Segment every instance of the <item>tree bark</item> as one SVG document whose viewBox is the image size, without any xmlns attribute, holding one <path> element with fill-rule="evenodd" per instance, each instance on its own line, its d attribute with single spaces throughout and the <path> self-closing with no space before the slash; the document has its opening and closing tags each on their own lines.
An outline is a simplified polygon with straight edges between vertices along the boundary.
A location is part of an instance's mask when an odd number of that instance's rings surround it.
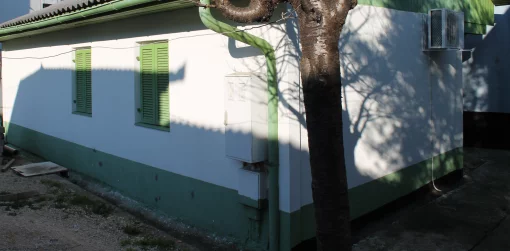
<svg viewBox="0 0 510 251">
<path fill-rule="evenodd" d="M 340 34 L 348 12 L 355 3 L 350 0 L 330 0 L 314 1 L 303 0 L 292 4 L 298 12 L 302 56 L 300 65 L 306 115 L 312 177 L 312 191 L 315 211 L 316 223 L 317 251 L 326 251 L 351 250 L 349 201 L 344 152 L 342 114 L 340 65 L 338 43 Z"/>
<path fill-rule="evenodd" d="M 357 0 L 251 0 L 249 7 L 237 7 L 232 5 L 229 0 L 215 0 L 216 6 L 226 18 L 239 22 L 249 22 L 269 20 L 277 4 L 283 2 L 290 2 L 298 17 L 302 55 L 300 66 L 303 89 L 309 145 L 312 180 L 312 188 L 315 211 L 316 223 L 317 251 L 351 251 L 350 228 L 350 216 L 343 139 L 340 63 L 338 44 L 341 32 L 349 11 L 357 4 Z"/>
</svg>

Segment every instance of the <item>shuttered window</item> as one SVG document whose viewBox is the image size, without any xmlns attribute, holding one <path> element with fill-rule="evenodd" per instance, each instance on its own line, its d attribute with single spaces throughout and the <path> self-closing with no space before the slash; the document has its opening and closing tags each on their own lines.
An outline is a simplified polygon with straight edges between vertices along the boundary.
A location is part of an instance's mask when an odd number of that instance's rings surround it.
<svg viewBox="0 0 510 251">
<path fill-rule="evenodd" d="M 88 114 L 92 114 L 92 92 L 91 69 L 91 49 L 77 49 L 75 56 L 75 95 L 74 99 L 75 107 L 75 112 L 80 113 Z"/>
<path fill-rule="evenodd" d="M 158 43 L 142 45 L 140 49 L 140 68 L 141 72 L 140 81 L 140 104 L 141 122 L 145 124 L 164 127 L 169 127 L 169 66 L 168 43 Z"/>
</svg>

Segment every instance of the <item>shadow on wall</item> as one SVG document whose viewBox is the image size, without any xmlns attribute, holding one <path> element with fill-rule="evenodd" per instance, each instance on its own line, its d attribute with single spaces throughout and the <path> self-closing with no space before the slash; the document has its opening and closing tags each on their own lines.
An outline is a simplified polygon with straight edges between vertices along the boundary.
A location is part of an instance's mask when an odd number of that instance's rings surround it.
<svg viewBox="0 0 510 251">
<path fill-rule="evenodd" d="M 507 69 L 510 62 L 510 49 L 507 44 L 510 44 L 510 10 L 507 10 L 501 14 L 495 14 L 496 25 L 485 36 L 481 35 L 466 35 L 466 49 L 475 49 L 471 56 L 469 53 L 464 53 L 463 57 L 464 95 L 464 114 L 465 146 L 491 148 L 510 149 L 510 134 L 508 134 L 506 126 L 510 121 L 510 102 L 508 95 L 510 92 L 510 73 Z"/>
<path fill-rule="evenodd" d="M 421 44 L 422 28 L 421 15 L 358 6 L 350 15 L 350 19 L 342 34 L 340 45 L 343 87 L 343 99 L 344 138 L 347 172 L 351 189 L 350 198 L 353 217 L 361 216 L 428 183 L 431 179 L 428 158 L 457 148 L 457 141 L 462 140 L 462 116 L 460 90 L 460 60 L 456 53 L 439 53 L 423 54 Z M 241 227 L 251 224 L 237 200 L 237 191 L 212 188 L 203 182 L 143 165 L 148 171 L 141 172 L 135 166 L 143 164 L 126 162 L 119 165 L 113 156 L 89 148 L 109 143 L 110 138 L 134 138 L 137 132 L 150 129 L 135 126 L 134 71 L 92 69 L 93 116 L 89 118 L 72 114 L 71 69 L 41 69 L 21 80 L 15 93 L 7 140 L 53 161 L 91 176 L 140 201 L 194 225 L 227 235 L 267 242 L 267 217 L 262 219 L 262 227 L 252 232 Z M 196 157 L 205 156 L 203 168 L 194 167 L 196 171 L 214 173 L 207 163 L 225 162 L 225 131 L 181 120 L 175 122 L 170 119 L 171 133 L 151 131 L 146 141 L 151 142 L 151 137 L 166 140 L 168 148 L 136 141 L 130 144 L 119 144 L 119 148 L 156 157 L 170 154 Z M 301 127 L 292 137 L 300 137 L 301 145 L 285 145 L 300 160 L 290 166 L 292 172 L 301 173 L 301 201 L 311 201 L 310 171 L 303 103 L 299 79 L 286 80 L 287 64 L 298 67 L 300 55 L 294 50 L 288 50 L 278 57 L 279 83 L 287 83 L 288 87 L 279 91 L 281 105 L 279 113 Z M 84 26 L 82 36 L 73 38 L 77 41 L 86 42 L 127 37 L 128 31 L 109 32 L 105 38 L 100 36 L 110 29 L 106 26 L 93 26 L 99 30 L 91 36 L 93 28 Z M 287 30 L 291 39 L 283 38 L 275 44 L 276 49 L 287 46 L 298 48 L 297 29 L 289 24 Z M 240 48 L 232 41 L 228 41 L 229 52 L 235 59 L 258 54 L 252 48 Z M 446 174 L 446 165 L 454 160 L 443 156 L 437 159 L 436 175 Z M 299 241 L 313 237 L 314 226 L 301 223 Z M 131 30 L 143 30 L 143 34 L 165 33 L 168 29 L 144 29 L 143 25 L 137 26 L 119 25 Z M 170 75 L 170 89 L 174 81 L 186 78 L 185 66 Z M 257 56 L 257 64 L 244 66 L 255 72 L 264 72 L 265 61 Z M 62 43 L 49 36 L 37 41 L 42 46 Z M 24 130 L 15 124 L 31 129 L 50 128 L 45 136 L 30 130 Z M 410 165 L 420 166 L 411 171 L 385 176 Z M 171 165 L 190 169 L 186 162 L 168 159 Z M 303 222 L 313 222 L 313 215 L 303 215 Z M 28 40 L 15 45 L 19 48 L 29 48 Z M 46 118 L 48 111 L 56 115 L 61 121 Z M 68 138 L 58 139 L 50 135 L 56 132 Z M 70 142 L 94 142 L 89 145 L 81 146 Z M 63 121 L 69 121 L 67 126 L 56 126 Z M 223 103 L 223 97 L 214 97 L 217 102 Z M 231 165 L 241 167 L 240 163 L 229 161 Z M 92 130 L 97 135 L 83 134 Z M 155 172 L 159 178 L 160 182 L 154 180 Z M 108 140 L 100 134 L 109 134 Z M 152 22 L 157 25 L 169 22 Z M 404 33 L 409 40 L 401 39 Z M 156 19 L 166 16 L 156 14 Z"/>
<path fill-rule="evenodd" d="M 350 188 L 369 182 L 374 178 L 379 178 L 400 169 L 418 164 L 429 166 L 431 162 L 424 161 L 462 146 L 462 113 L 460 59 L 458 52 L 432 52 L 426 53 L 422 51 L 423 23 L 423 15 L 419 14 L 365 7 L 353 10 L 348 23 L 342 33 L 340 42 L 343 88 L 344 143 Z M 401 172 L 395 176 L 389 175 L 377 182 L 386 182 L 390 184 L 387 190 L 382 189 L 372 190 L 372 208 L 383 202 L 374 197 L 385 192 L 393 193 L 386 198 L 395 199 L 431 181 L 432 177 L 430 172 L 412 172 L 412 168 L 406 172 Z M 447 173 L 446 168 L 451 160 L 439 158 L 439 164 L 433 172 L 438 177 Z M 360 213 L 367 213 L 360 207 Z M 394 189 L 399 183 L 402 187 Z"/>
<path fill-rule="evenodd" d="M 342 69 L 343 93 L 344 146 L 350 191 L 351 211 L 353 218 L 363 215 L 428 183 L 434 178 L 440 177 L 454 170 L 462 167 L 462 141 L 463 137 L 462 124 L 462 90 L 461 57 L 460 52 L 432 52 L 426 53 L 422 51 L 423 21 L 424 16 L 420 14 L 359 6 L 353 10 L 341 36 L 340 47 Z M 307 144 L 305 115 L 300 85 L 298 81 L 287 81 L 288 87 L 280 90 L 279 100 L 287 109 L 279 109 L 291 122 L 301 125 L 301 145 L 299 149 L 292 147 L 295 156 L 300 156 L 301 196 L 304 205 L 311 200 L 309 155 Z M 297 29 L 291 25 L 285 28 L 291 39 L 283 39 L 276 44 L 299 48 Z M 291 51 L 278 58 L 279 62 L 298 65 L 300 54 Z M 311 237 L 310 231 L 304 230 L 300 237 L 304 239 Z M 278 74 L 285 71 L 285 64 L 278 64 Z M 263 69 L 265 61 L 260 60 L 256 70 Z M 433 174 L 431 156 L 437 156 L 434 160 L 434 169 Z M 411 167 L 402 172 L 390 174 L 406 167 Z M 298 169 L 298 165 L 291 165 L 293 173 Z M 228 41 L 231 49 L 235 47 L 233 41 Z M 284 78 L 283 74 L 279 74 L 279 78 Z M 280 83 L 286 79 L 279 79 Z"/>
<path fill-rule="evenodd" d="M 72 94 L 70 89 L 72 70 L 64 69 L 41 69 L 21 81 L 18 88 L 7 129 L 7 140 L 11 143 L 59 164 L 89 176 L 136 200 L 169 216 L 173 219 L 214 232 L 223 236 L 232 236 L 244 240 L 252 240 L 263 244 L 267 242 L 267 215 L 263 215 L 260 225 L 248 218 L 246 209 L 240 204 L 237 191 L 221 187 L 191 178 L 159 169 L 159 165 L 154 167 L 115 156 L 104 151 L 102 146 L 112 140 L 118 140 L 118 148 L 160 159 L 169 156 L 189 156 L 186 158 L 203 158 L 203 169 L 195 168 L 199 172 L 214 173 L 214 167 L 218 162 L 218 158 L 225 159 L 225 138 L 224 131 L 183 121 L 171 121 L 171 133 L 135 126 L 135 116 L 134 95 L 122 95 L 114 90 L 121 88 L 135 89 L 133 81 L 135 72 L 120 70 L 92 70 L 93 102 L 92 117 L 72 114 Z M 176 159 L 167 159 L 171 166 L 178 166 L 183 169 L 190 168 L 188 163 Z M 153 144 L 153 138 L 175 143 L 168 148 Z M 67 137 L 54 137 L 51 132 L 41 133 L 36 131 L 42 128 L 55 128 L 55 135 L 67 135 Z M 185 67 L 175 73 L 170 73 L 170 79 L 178 79 Z M 48 112 L 58 114 L 59 120 L 47 119 Z M 242 162 L 228 160 L 232 166 L 242 167 Z M 146 140 L 136 140 L 137 133 L 147 135 Z M 249 137 L 244 132 L 232 132 L 238 137 Z M 83 137 L 87 137 L 88 144 L 75 143 L 84 141 Z M 68 79 L 69 81 L 54 81 L 58 79 Z M 218 97 L 218 102 L 223 102 L 222 97 Z M 105 85 L 110 85 L 107 89 L 103 87 Z"/>
</svg>

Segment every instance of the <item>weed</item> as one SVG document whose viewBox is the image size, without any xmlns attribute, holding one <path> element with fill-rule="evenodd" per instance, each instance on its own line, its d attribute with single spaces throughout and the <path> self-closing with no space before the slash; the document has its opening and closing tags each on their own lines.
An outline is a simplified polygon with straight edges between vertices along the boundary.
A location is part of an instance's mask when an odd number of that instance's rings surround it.
<svg viewBox="0 0 510 251">
<path fill-rule="evenodd" d="M 139 226 L 133 225 L 127 225 L 123 228 L 123 232 L 129 235 L 133 235 L 131 236 L 137 235 L 141 233 L 141 230 L 137 227 Z"/>
<path fill-rule="evenodd" d="M 40 197 L 36 197 L 33 201 L 35 203 L 40 203 L 45 201 L 48 200 L 48 197 L 44 196 L 38 196 Z"/>
<path fill-rule="evenodd" d="M 74 195 L 69 201 L 70 204 L 73 205 L 85 207 L 90 206 L 92 206 L 96 204 L 96 201 L 93 200 L 84 195 Z"/>
<path fill-rule="evenodd" d="M 58 195 L 55 200 L 56 203 L 62 203 L 60 204 L 67 203 L 69 200 L 69 196 L 63 193 L 62 193 Z"/>
<path fill-rule="evenodd" d="M 26 206 L 32 206 L 33 203 L 31 201 L 27 200 L 16 200 L 11 204 L 11 208 L 16 210 L 22 208 Z"/>
<path fill-rule="evenodd" d="M 0 191 L 0 195 L 7 195 L 12 194 L 10 192 L 2 191 Z"/>
<path fill-rule="evenodd" d="M 59 209 L 64 209 L 68 208 L 68 205 L 64 203 L 57 202 L 54 204 L 54 208 Z"/>
<path fill-rule="evenodd" d="M 30 209 L 34 210 L 38 210 L 42 208 L 42 206 L 40 205 L 36 205 L 30 204 L 28 205 Z"/>
<path fill-rule="evenodd" d="M 69 195 L 62 193 L 57 196 L 55 200 L 55 207 L 60 209 L 69 207 L 69 205 L 77 206 L 81 207 L 84 211 L 89 212 L 106 217 L 111 214 L 114 210 L 114 208 L 100 201 L 94 200 L 84 195 L 75 195 L 77 194 Z"/>
<path fill-rule="evenodd" d="M 96 200 L 96 204 L 92 207 L 92 213 L 106 217 L 110 215 L 114 210 L 114 208 L 105 204 L 106 203 L 98 202 Z"/>
<path fill-rule="evenodd" d="M 157 248 L 169 249 L 174 248 L 175 244 L 176 243 L 172 240 L 167 239 L 163 238 L 147 237 L 142 238 L 144 239 L 137 240 L 132 243 L 136 245 L 140 246 L 144 248 L 152 247 Z"/>
<path fill-rule="evenodd" d="M 40 183 L 52 188 L 56 188 L 59 189 L 63 188 L 63 184 L 59 182 L 51 180 L 44 179 L 46 180 L 41 180 Z"/>
<path fill-rule="evenodd" d="M 124 247 L 125 246 L 130 245 L 132 244 L 131 240 L 127 239 L 120 241 L 120 245 Z"/>
</svg>

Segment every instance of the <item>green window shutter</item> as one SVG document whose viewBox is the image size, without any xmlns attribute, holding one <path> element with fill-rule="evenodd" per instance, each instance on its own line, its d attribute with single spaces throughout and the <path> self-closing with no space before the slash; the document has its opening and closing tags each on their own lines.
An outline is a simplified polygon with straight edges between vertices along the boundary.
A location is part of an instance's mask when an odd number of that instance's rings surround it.
<svg viewBox="0 0 510 251">
<path fill-rule="evenodd" d="M 85 68 L 84 72 L 85 78 L 85 108 L 86 113 L 91 114 L 92 114 L 92 89 L 91 68 L 91 49 L 87 49 L 83 51 L 84 57 L 84 64 Z"/>
<path fill-rule="evenodd" d="M 153 125 L 169 127 L 169 95 L 168 86 L 169 80 L 168 69 L 169 65 L 168 60 L 168 43 L 158 43 L 156 44 L 150 44 L 141 46 L 140 53 L 140 67 L 141 71 L 140 84 L 141 122 Z"/>
<path fill-rule="evenodd" d="M 153 71 L 154 73 L 155 64 L 153 56 L 154 50 L 152 45 L 142 45 L 140 53 L 140 59 L 141 79 L 140 83 L 141 105 L 141 119 L 143 123 L 155 124 L 156 118 L 156 111 L 155 88 L 155 81 Z"/>
<path fill-rule="evenodd" d="M 80 49 L 76 51 L 75 61 L 76 73 L 76 95 L 75 99 L 76 107 L 76 112 L 91 114 L 92 112 L 92 93 L 91 70 L 91 49 Z"/>
<path fill-rule="evenodd" d="M 168 127 L 169 125 L 169 66 L 168 43 L 162 43 L 160 44 L 155 44 L 156 58 L 156 73 L 157 91 L 158 107 L 157 114 L 158 114 L 157 121 L 158 125 Z"/>
</svg>

